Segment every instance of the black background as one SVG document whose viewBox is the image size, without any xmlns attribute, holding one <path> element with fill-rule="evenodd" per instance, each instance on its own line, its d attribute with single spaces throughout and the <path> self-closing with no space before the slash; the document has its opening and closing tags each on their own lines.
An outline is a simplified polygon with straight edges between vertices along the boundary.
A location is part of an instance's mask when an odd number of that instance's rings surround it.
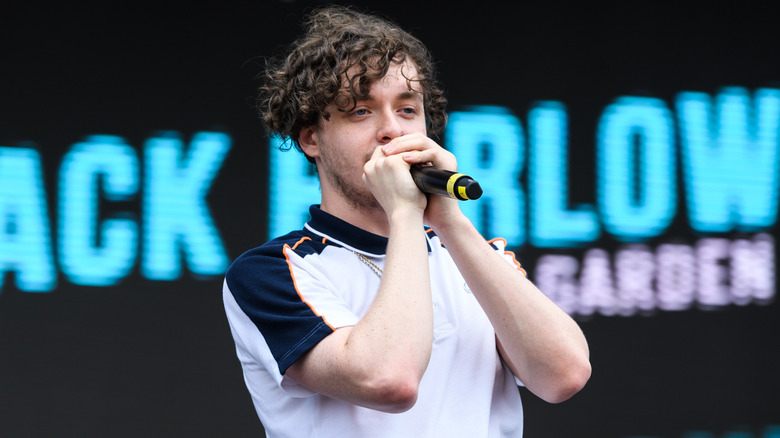
<svg viewBox="0 0 780 438">
<path fill-rule="evenodd" d="M 176 130 L 187 140 L 194 132 L 215 129 L 231 134 L 234 144 L 207 198 L 230 259 L 266 240 L 266 138 L 252 106 L 262 60 L 298 34 L 301 15 L 319 2 L 255 2 L 251 4 L 224 2 L 176 5 L 99 4 L 90 7 L 32 4 L 0 7 L 0 146 L 36 147 L 42 156 L 52 231 L 56 240 L 56 177 L 62 155 L 85 135 L 102 133 L 121 136 L 138 149 L 157 130 Z M 222 306 L 221 278 L 197 279 L 186 272 L 177 282 L 153 282 L 140 277 L 138 267 L 117 286 L 105 288 L 75 286 L 60 275 L 57 288 L 49 293 L 19 292 L 7 273 L 0 294 L 0 436 L 263 436 L 245 387 Z M 593 203 L 594 130 L 603 108 L 620 95 L 656 96 L 670 104 L 680 91 L 703 91 L 714 95 L 723 86 L 777 87 L 780 76 L 780 30 L 774 13 L 746 2 L 694 7 L 645 2 L 614 4 L 535 2 L 426 3 L 419 2 L 352 3 L 389 16 L 426 43 L 438 61 L 452 110 L 468 105 L 505 105 L 523 119 L 534 101 L 555 100 L 567 105 L 570 126 L 572 201 Z M 580 322 L 591 346 L 593 376 L 585 390 L 561 405 L 548 405 L 524 391 L 527 437 L 680 437 L 692 430 L 707 430 L 717 437 L 738 429 L 758 436 L 767 425 L 780 424 L 780 353 L 778 304 L 662 313 L 627 318 L 597 316 Z M 121 208 L 140 212 L 140 199 Z M 533 256 L 534 247 L 517 251 Z"/>
</svg>

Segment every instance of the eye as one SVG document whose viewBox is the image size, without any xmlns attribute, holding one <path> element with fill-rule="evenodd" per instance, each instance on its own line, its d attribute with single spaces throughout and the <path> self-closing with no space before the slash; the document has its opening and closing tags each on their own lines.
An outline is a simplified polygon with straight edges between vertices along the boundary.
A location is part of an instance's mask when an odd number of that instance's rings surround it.
<svg viewBox="0 0 780 438">
<path fill-rule="evenodd" d="M 368 110 L 365 108 L 358 108 L 349 113 L 353 116 L 360 117 L 368 115 Z"/>
</svg>

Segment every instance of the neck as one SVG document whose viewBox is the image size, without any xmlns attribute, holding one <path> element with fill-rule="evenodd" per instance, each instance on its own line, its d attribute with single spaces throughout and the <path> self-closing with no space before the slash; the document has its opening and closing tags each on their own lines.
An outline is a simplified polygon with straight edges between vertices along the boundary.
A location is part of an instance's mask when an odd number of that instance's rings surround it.
<svg viewBox="0 0 780 438">
<path fill-rule="evenodd" d="M 387 216 L 384 210 L 379 206 L 356 205 L 339 196 L 333 197 L 328 197 L 323 194 L 320 209 L 366 231 L 386 237 L 389 237 L 389 224 Z"/>
</svg>

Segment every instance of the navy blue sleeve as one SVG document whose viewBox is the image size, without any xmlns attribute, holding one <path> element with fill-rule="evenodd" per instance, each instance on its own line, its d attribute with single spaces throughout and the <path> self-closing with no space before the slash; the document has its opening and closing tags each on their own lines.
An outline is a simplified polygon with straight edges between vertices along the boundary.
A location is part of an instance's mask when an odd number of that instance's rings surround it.
<svg viewBox="0 0 780 438">
<path fill-rule="evenodd" d="M 327 335 L 331 334 L 333 330 L 322 317 L 317 315 L 301 297 L 296 287 L 285 250 L 291 251 L 291 241 L 287 239 L 278 239 L 243 254 L 232 263 L 226 273 L 226 282 L 237 303 L 262 334 L 265 339 L 282 374 L 302 355 Z M 296 252 L 316 251 L 310 246 L 301 245 L 296 247 Z"/>
</svg>

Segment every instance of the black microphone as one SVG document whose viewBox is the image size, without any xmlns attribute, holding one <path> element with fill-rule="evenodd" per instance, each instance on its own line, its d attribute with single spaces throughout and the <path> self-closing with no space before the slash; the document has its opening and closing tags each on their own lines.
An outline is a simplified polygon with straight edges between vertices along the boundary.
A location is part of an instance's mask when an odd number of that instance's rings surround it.
<svg viewBox="0 0 780 438">
<path fill-rule="evenodd" d="M 434 166 L 424 166 L 420 164 L 415 164 L 411 166 L 411 174 L 418 188 L 425 193 L 447 196 L 459 200 L 474 200 L 479 198 L 483 192 L 478 182 L 466 175 L 450 171 L 440 169 Z"/>
</svg>

